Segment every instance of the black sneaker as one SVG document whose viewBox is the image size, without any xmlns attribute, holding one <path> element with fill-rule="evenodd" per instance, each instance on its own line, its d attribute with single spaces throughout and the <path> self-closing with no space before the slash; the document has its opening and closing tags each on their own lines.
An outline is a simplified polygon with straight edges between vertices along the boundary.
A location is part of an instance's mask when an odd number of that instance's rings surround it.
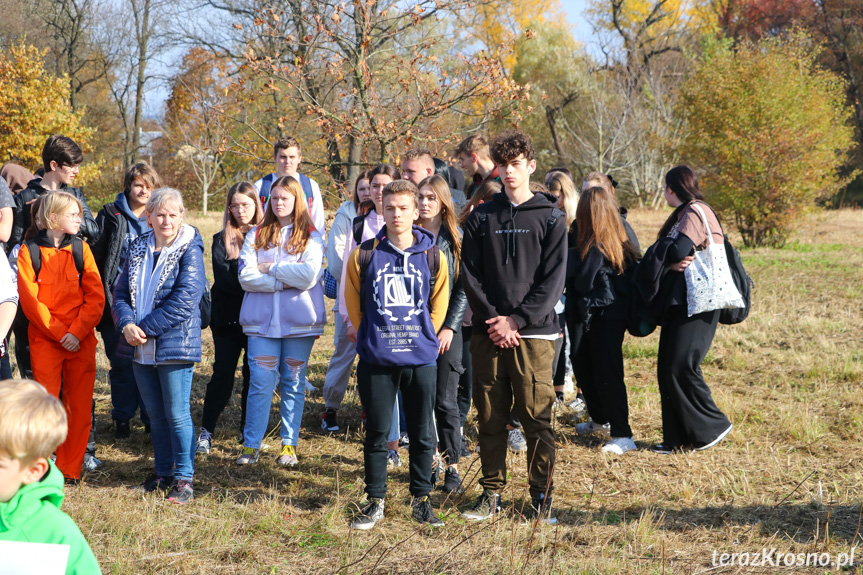
<svg viewBox="0 0 863 575">
<path fill-rule="evenodd" d="M 336 432 L 340 430 L 337 420 L 337 410 L 333 408 L 326 408 L 326 409 L 322 417 L 322 422 L 321 426 L 324 431 L 328 433 Z"/>
<path fill-rule="evenodd" d="M 174 480 L 174 478 L 170 476 L 161 476 L 156 474 L 152 474 L 146 479 L 143 484 L 139 485 L 136 489 L 149 493 L 153 492 L 157 490 L 166 491 L 172 487 Z"/>
<path fill-rule="evenodd" d="M 463 487 L 461 478 L 456 468 L 452 467 L 448 467 L 445 472 L 445 476 L 443 484 L 441 488 L 443 492 L 459 494 L 463 493 Z"/>
<path fill-rule="evenodd" d="M 484 490 L 482 494 L 476 502 L 472 509 L 462 513 L 462 517 L 476 521 L 481 521 L 491 518 L 494 514 L 499 513 L 502 509 L 500 495 L 489 490 Z"/>
<path fill-rule="evenodd" d="M 552 508 L 552 501 L 551 497 L 545 497 L 545 494 L 541 494 L 537 497 L 532 498 L 531 505 L 526 514 L 526 518 L 532 522 L 538 521 L 548 525 L 555 525 L 558 521 Z"/>
<path fill-rule="evenodd" d="M 466 444 L 466 442 L 463 437 L 462 440 L 460 448 L 460 458 L 466 458 L 471 457 L 472 453 L 471 452 L 468 448 Z"/>
<path fill-rule="evenodd" d="M 441 461 L 439 455 L 434 456 L 431 478 L 431 488 L 434 489 L 440 479 L 441 471 Z"/>
<path fill-rule="evenodd" d="M 442 520 L 438 517 L 437 517 L 432 509 L 428 496 L 422 497 L 414 497 L 412 503 L 412 518 L 418 522 L 433 527 L 442 527 L 444 524 Z"/>
<path fill-rule="evenodd" d="M 187 480 L 178 480 L 172 487 L 167 497 L 168 501 L 178 504 L 186 504 L 192 501 L 194 497 L 192 482 Z"/>
<path fill-rule="evenodd" d="M 351 524 L 351 529 L 364 530 L 370 530 L 380 521 L 384 518 L 384 509 L 385 507 L 383 498 L 369 498 L 369 504 Z"/>
<path fill-rule="evenodd" d="M 114 422 L 115 426 L 114 437 L 116 439 L 126 439 L 131 437 L 130 421 L 126 420 L 119 420 L 115 419 Z"/>
</svg>

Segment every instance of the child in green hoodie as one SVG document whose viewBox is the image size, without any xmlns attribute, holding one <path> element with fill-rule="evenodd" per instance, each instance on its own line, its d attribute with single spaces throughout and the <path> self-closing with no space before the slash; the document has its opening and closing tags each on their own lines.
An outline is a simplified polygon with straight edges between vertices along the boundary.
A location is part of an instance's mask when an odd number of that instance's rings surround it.
<svg viewBox="0 0 863 575">
<path fill-rule="evenodd" d="M 61 557 L 68 550 L 65 574 L 100 574 L 100 568 L 87 542 L 76 525 L 60 508 L 63 497 L 63 475 L 48 458 L 65 439 L 67 431 L 67 416 L 61 403 L 36 382 L 28 380 L 0 380 L 0 556 L 4 555 L 4 541 L 62 546 Z"/>
</svg>

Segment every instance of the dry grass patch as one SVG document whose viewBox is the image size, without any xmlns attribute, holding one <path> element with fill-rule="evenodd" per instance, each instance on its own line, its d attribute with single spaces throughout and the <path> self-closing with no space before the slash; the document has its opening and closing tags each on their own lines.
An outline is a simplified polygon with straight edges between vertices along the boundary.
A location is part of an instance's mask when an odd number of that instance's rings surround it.
<svg viewBox="0 0 863 575">
<path fill-rule="evenodd" d="M 859 526 L 863 485 L 859 456 L 863 415 L 863 302 L 860 277 L 863 266 L 863 216 L 848 210 L 813 215 L 802 221 L 793 244 L 785 249 L 742 250 L 743 259 L 755 282 L 753 313 L 743 325 L 720 328 L 703 370 L 718 403 L 736 427 L 718 447 L 701 453 L 661 456 L 642 451 L 619 458 L 600 453 L 598 439 L 576 437 L 571 417 L 558 418 L 556 431 L 559 442 L 555 499 L 560 525 L 542 528 L 517 520 L 526 495 L 524 458 L 511 456 L 511 483 L 504 497 L 509 513 L 490 524 L 465 523 L 457 512 L 476 496 L 477 456 L 461 465 L 469 487 L 467 495 L 448 499 L 438 492 L 431 497 L 448 525 L 432 533 L 410 522 L 406 465 L 390 476 L 386 520 L 370 534 L 351 533 L 347 523 L 363 498 L 360 407 L 354 386 L 350 386 L 340 418 L 349 428 L 329 437 L 318 431 L 323 402 L 319 394 L 307 398 L 296 471 L 275 466 L 277 433 L 257 466 L 242 469 L 231 464 L 238 454 L 239 397 L 235 397 L 222 417 L 212 453 L 196 461 L 196 501 L 182 508 L 126 489 L 142 480 L 152 465 L 152 451 L 139 424 L 130 440 L 113 443 L 106 364 L 100 357 L 97 385 L 97 420 L 103 469 L 87 475 L 81 488 L 70 489 L 63 508 L 78 522 L 107 573 L 695 573 L 768 572 L 772 569 L 713 568 L 713 552 L 754 552 L 774 546 L 783 553 L 845 552 L 862 540 Z M 626 338 L 625 353 L 632 425 L 640 447 L 661 441 L 660 404 L 654 377 L 658 335 L 642 339 Z M 204 390 L 212 368 L 212 343 L 205 334 L 205 359 L 196 370 L 192 396 L 194 421 L 200 423 Z M 332 347 L 331 326 L 314 348 L 308 377 L 320 388 Z M 636 211 L 629 217 L 644 247 L 650 244 L 666 213 Z M 220 218 L 193 218 L 209 244 Z M 803 568 L 794 573 L 826 571 Z"/>
</svg>

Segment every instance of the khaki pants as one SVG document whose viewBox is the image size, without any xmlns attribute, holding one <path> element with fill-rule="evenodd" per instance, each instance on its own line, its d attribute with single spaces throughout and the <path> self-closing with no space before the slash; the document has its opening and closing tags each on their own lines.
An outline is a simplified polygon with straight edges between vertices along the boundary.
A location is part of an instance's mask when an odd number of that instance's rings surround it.
<svg viewBox="0 0 863 575">
<path fill-rule="evenodd" d="M 552 406 L 555 398 L 552 373 L 554 354 L 554 341 L 538 339 L 522 339 L 517 347 L 506 349 L 496 347 L 486 333 L 474 333 L 470 342 L 473 367 L 473 397 L 478 416 L 480 454 L 482 469 L 480 484 L 485 489 L 499 493 L 506 485 L 507 424 L 510 418 L 510 410 L 514 409 L 522 424 L 527 442 L 527 460 L 529 467 L 529 484 L 531 497 L 552 491 L 552 477 L 555 460 L 555 447 L 552 426 Z"/>
</svg>

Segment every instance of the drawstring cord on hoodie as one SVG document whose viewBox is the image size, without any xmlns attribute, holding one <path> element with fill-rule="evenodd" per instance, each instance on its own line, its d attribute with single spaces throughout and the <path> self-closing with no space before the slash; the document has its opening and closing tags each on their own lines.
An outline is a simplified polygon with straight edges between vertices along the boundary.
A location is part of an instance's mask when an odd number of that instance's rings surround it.
<svg viewBox="0 0 863 575">
<path fill-rule="evenodd" d="M 510 201 L 510 219 L 507 223 L 509 233 L 505 234 L 507 235 L 505 260 L 504 264 L 507 265 L 509 262 L 511 252 L 513 260 L 514 260 L 516 256 L 514 220 L 518 213 L 518 211 Z"/>
</svg>

